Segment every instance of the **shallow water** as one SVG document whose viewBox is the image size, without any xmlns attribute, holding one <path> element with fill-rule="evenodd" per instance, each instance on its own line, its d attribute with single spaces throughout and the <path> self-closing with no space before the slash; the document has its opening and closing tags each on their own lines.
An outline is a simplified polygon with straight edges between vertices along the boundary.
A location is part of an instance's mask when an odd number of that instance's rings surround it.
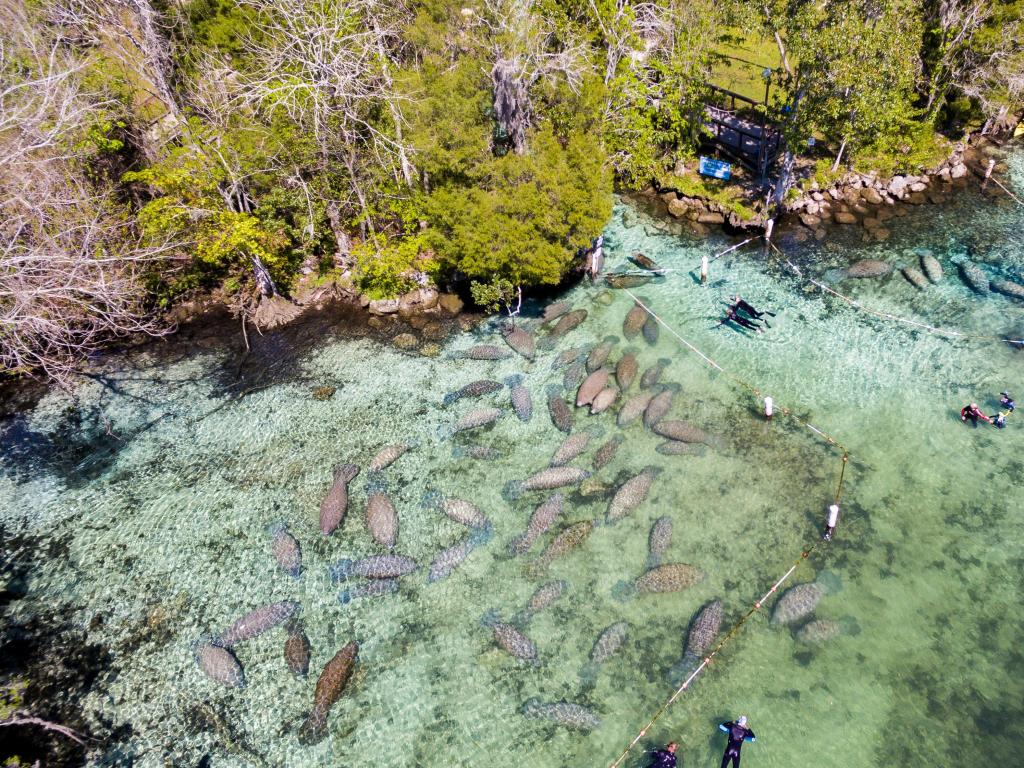
<svg viewBox="0 0 1024 768">
<path fill-rule="evenodd" d="M 75 393 L 84 417 L 70 414 L 68 397 L 56 391 L 4 427 L 3 530 L 25 561 L 24 594 L 7 609 L 12 626 L 43 619 L 109 652 L 104 668 L 77 702 L 85 722 L 104 739 L 89 755 L 93 765 L 478 765 L 484 761 L 521 766 L 608 765 L 669 696 L 688 622 L 701 605 L 718 596 L 730 627 L 793 562 L 801 562 L 788 585 L 819 579 L 829 590 L 810 616 L 784 628 L 769 623 L 771 599 L 723 649 L 719 658 L 657 723 L 624 765 L 646 765 L 639 751 L 675 738 L 688 765 L 718 764 L 716 723 L 744 712 L 759 738 L 744 750 L 744 764 L 865 766 L 906 763 L 952 766 L 979 759 L 1012 765 L 1024 723 L 1020 613 L 1024 535 L 1020 422 L 1012 415 L 1006 430 L 963 427 L 956 411 L 973 398 L 990 414 L 1002 388 L 1024 397 L 1021 353 L 996 340 L 948 338 L 867 314 L 810 286 L 772 253 L 749 247 L 714 262 L 710 284 L 700 287 L 691 273 L 701 258 L 738 241 L 721 237 L 699 242 L 625 224 L 619 207 L 606 233 L 610 268 L 638 249 L 674 271 L 664 282 L 633 289 L 678 333 L 729 372 L 714 372 L 662 327 L 658 344 L 622 340 L 622 320 L 632 303 L 626 293 L 584 284 L 567 296 L 589 319 L 536 360 L 470 361 L 449 356 L 476 343 L 502 343 L 492 323 L 450 338 L 437 359 L 405 354 L 370 337 L 327 335 L 284 360 L 256 390 L 232 400 L 233 354 L 215 339 L 150 348 L 103 363 L 104 377 L 85 381 Z M 543 468 L 564 437 L 547 418 L 546 387 L 562 381 L 550 362 L 566 346 L 593 345 L 610 334 L 638 352 L 642 369 L 660 358 L 672 359 L 663 379 L 681 385 L 673 412 L 716 436 L 700 455 L 662 456 L 655 436 L 634 423 L 614 460 L 596 474 L 609 491 L 588 497 L 569 489 L 561 522 L 603 518 L 614 486 L 648 465 L 662 469 L 645 503 L 616 525 L 602 525 L 538 579 L 526 568 L 552 536 L 550 532 L 525 557 L 509 558 L 506 548 L 547 492 L 508 493 L 508 484 Z M 862 257 L 914 264 L 917 249 L 928 248 L 944 263 L 944 282 L 919 293 L 897 273 L 878 280 L 839 280 L 832 287 L 872 308 L 977 336 L 1016 334 L 1024 325 L 1024 306 L 1000 296 L 975 297 L 960 281 L 953 261 L 966 255 L 1018 279 L 1024 276 L 1023 212 L 1004 196 L 988 198 L 968 192 L 947 207 L 918 209 L 893 222 L 891 242 L 864 246 L 853 231 L 824 245 L 779 239 L 788 257 L 817 280 Z M 411 441 L 416 447 L 380 474 L 401 518 L 397 549 L 421 564 L 395 594 L 340 604 L 326 567 L 340 559 L 379 553 L 363 523 L 367 473 L 355 478 L 348 517 L 330 538 L 318 532 L 317 511 L 338 462 L 367 464 L 380 446 Z M 292 678 L 282 659 L 284 631 L 277 629 L 237 646 L 248 686 L 229 691 L 201 674 L 190 647 L 255 607 L 285 598 L 298 601 L 313 651 L 309 678 Z M 350 638 L 361 643 L 357 672 L 329 716 L 329 738 L 301 747 L 295 734 L 311 703 L 317 673 Z M 629 596 L 623 586 L 644 572 L 650 524 L 665 514 L 675 523 L 667 561 L 690 563 L 705 572 L 703 582 L 675 593 Z M 466 532 L 430 504 L 439 494 L 472 500 L 492 521 L 495 533 L 444 580 L 427 584 L 428 564 Z M 556 578 L 570 582 L 567 594 L 528 623 L 540 665 L 519 662 L 498 648 L 485 620 L 510 620 L 540 584 Z M 522 373 L 535 401 L 533 419 L 524 425 L 510 411 L 507 390 L 442 408 L 444 394 L 480 377 L 501 380 Z M 783 413 L 784 407 L 833 436 L 850 452 L 837 538 L 804 559 L 836 490 L 843 452 Z M 522 716 L 525 701 L 578 702 L 603 720 L 588 734 Z M 777 313 L 763 336 L 715 327 L 725 298 L 736 293 Z M 303 575 L 295 580 L 276 568 L 266 528 L 283 520 L 302 545 Z M 628 640 L 591 680 L 582 673 L 601 630 L 619 620 L 630 623 Z M 445 428 L 476 406 L 493 404 L 507 411 L 491 428 L 445 439 Z M 619 432 L 612 414 L 589 417 L 578 410 L 576 430 L 594 426 L 603 433 L 573 465 L 589 469 L 594 449 Z M 818 646 L 795 636 L 811 617 L 838 620 L 842 633 Z M 492 462 L 452 455 L 472 445 L 492 445 L 504 455 Z M 757 398 L 733 376 L 775 399 L 776 420 L 764 423 Z M 1007 183 L 1024 190 L 1024 154 L 1017 153 Z M 338 387 L 330 401 L 311 397 L 320 384 Z"/>
</svg>

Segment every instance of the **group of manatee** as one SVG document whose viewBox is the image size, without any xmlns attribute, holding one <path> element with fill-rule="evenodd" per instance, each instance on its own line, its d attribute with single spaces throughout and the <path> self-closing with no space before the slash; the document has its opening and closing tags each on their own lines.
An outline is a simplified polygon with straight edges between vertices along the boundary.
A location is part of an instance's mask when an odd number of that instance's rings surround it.
<svg viewBox="0 0 1024 768">
<path fill-rule="evenodd" d="M 504 489 L 508 500 L 527 493 L 554 491 L 536 504 L 523 530 L 506 543 L 509 558 L 525 556 L 554 528 L 546 545 L 523 569 L 528 578 L 542 579 L 551 563 L 582 546 L 597 526 L 610 526 L 631 515 L 644 501 L 662 470 L 651 465 L 638 469 L 613 488 L 592 476 L 611 461 L 625 440 L 622 430 L 637 421 L 661 440 L 657 452 L 667 455 L 694 454 L 719 444 L 719 438 L 692 423 L 669 417 L 679 385 L 660 382 L 670 360 L 662 359 L 640 372 L 636 351 L 628 347 L 616 355 L 618 339 L 610 336 L 595 345 L 564 350 L 553 359 L 552 371 L 562 371 L 561 383 L 547 387 L 547 408 L 553 427 L 567 434 L 545 467 Z M 367 499 L 363 517 L 367 532 L 383 552 L 358 559 L 343 559 L 329 566 L 331 581 L 344 583 L 339 602 L 397 593 L 401 580 L 420 570 L 417 561 L 394 551 L 399 539 L 400 519 L 380 476 L 415 445 L 393 444 L 382 447 L 365 467 Z M 298 617 L 299 603 L 285 600 L 252 610 L 219 635 L 198 640 L 193 647 L 197 664 L 208 677 L 228 687 L 243 687 L 246 679 L 235 649 L 243 642 L 282 625 L 285 630 L 284 661 L 294 675 L 305 678 L 310 665 L 310 644 Z M 538 326 L 547 330 L 540 342 L 524 325 L 507 324 L 501 333 L 505 346 L 481 344 L 457 354 L 467 360 L 495 361 L 517 354 L 532 361 L 540 348 L 553 348 L 558 340 L 587 320 L 587 311 L 560 302 L 547 306 Z M 637 578 L 615 586 L 615 597 L 676 592 L 702 581 L 705 573 L 686 563 L 664 562 L 672 540 L 672 519 L 664 515 L 655 520 L 648 535 L 648 558 Z M 525 664 L 539 665 L 541 654 L 528 633 L 531 619 L 560 599 L 571 587 L 565 580 L 542 582 L 524 607 L 506 620 L 492 612 L 483 618 L 497 647 Z M 477 549 L 492 540 L 493 526 L 486 514 L 470 501 L 438 495 L 429 502 L 438 512 L 467 529 L 462 538 L 439 553 L 427 569 L 427 584 L 447 578 Z M 316 683 L 312 708 L 298 733 L 301 744 L 314 744 L 326 735 L 329 710 L 346 688 L 360 649 L 355 641 L 346 643 L 323 668 Z M 533 418 L 532 396 L 520 374 L 499 382 L 487 379 L 475 380 L 444 396 L 443 406 L 461 409 L 465 401 L 507 391 L 512 413 L 526 423 Z M 717 639 L 723 618 L 723 602 L 715 598 L 696 611 L 684 635 L 677 672 L 692 667 Z M 354 463 L 337 465 L 319 509 L 320 534 L 328 537 L 343 523 L 349 508 L 349 485 L 364 470 Z M 523 704 L 522 715 L 585 731 L 600 726 L 600 719 L 581 704 L 569 701 L 544 702 L 532 697 Z M 611 660 L 630 634 L 629 624 L 619 620 L 600 631 L 580 680 L 592 684 L 602 665 Z M 772 620 L 785 625 L 811 613 L 824 591 L 806 583 L 793 588 L 780 597 Z M 284 524 L 270 528 L 270 550 L 282 571 L 298 579 L 302 570 L 301 546 Z M 507 414 L 504 408 L 481 406 L 467 409 L 438 430 L 444 439 L 489 426 Z M 559 523 L 568 515 L 564 490 L 574 488 L 584 496 L 607 495 L 608 503 L 603 520 L 581 519 Z M 622 331 L 627 341 L 642 336 L 651 346 L 658 341 L 658 323 L 638 303 L 624 317 Z M 600 442 L 605 430 L 595 420 L 577 429 L 577 414 L 612 415 L 620 433 Z M 455 446 L 454 454 L 490 460 L 501 455 L 495 448 Z M 825 624 L 805 629 L 809 643 L 829 638 L 839 627 Z M 572 464 L 599 441 L 591 459 L 593 471 Z"/>
</svg>

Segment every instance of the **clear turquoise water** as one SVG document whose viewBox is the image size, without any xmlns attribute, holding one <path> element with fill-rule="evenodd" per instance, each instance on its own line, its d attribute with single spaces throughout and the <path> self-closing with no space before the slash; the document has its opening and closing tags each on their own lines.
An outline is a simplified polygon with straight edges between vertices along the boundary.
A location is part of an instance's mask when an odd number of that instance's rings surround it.
<svg viewBox="0 0 1024 768">
<path fill-rule="evenodd" d="M 590 313 L 586 323 L 530 364 L 518 357 L 494 363 L 452 359 L 450 353 L 498 338 L 491 323 L 449 338 L 437 359 L 402 353 L 375 338 L 316 333 L 295 355 L 280 354 L 269 386 L 232 401 L 224 391 L 237 362 L 215 337 L 151 347 L 100 363 L 103 376 L 84 380 L 73 395 L 83 417 L 69 415 L 70 396 L 54 391 L 5 427 L 0 513 L 5 535 L 25 561 L 24 596 L 7 606 L 10 626 L 47 620 L 111 654 L 76 706 L 98 741 L 89 754 L 90 765 L 207 765 L 608 766 L 673 690 L 667 678 L 695 610 L 714 597 L 722 599 L 729 626 L 815 541 L 838 478 L 841 452 L 782 415 L 766 425 L 751 394 L 685 351 L 663 328 L 658 344 L 621 341 L 647 363 L 672 358 L 664 379 L 682 385 L 673 412 L 721 437 L 700 456 L 661 456 L 654 435 L 633 424 L 614 461 L 596 475 L 610 488 L 647 465 L 662 468 L 649 497 L 629 519 L 596 529 L 580 548 L 553 563 L 547 578 L 569 580 L 567 594 L 528 625 L 542 663 L 525 666 L 497 648 L 483 616 L 511 617 L 539 586 L 505 550 L 545 493 L 507 500 L 504 486 L 543 467 L 563 438 L 547 418 L 545 387 L 562 380 L 550 363 L 559 350 L 617 335 L 631 303 L 627 295 L 584 284 L 566 297 Z M 953 340 L 867 315 L 808 286 L 770 253 L 748 248 L 713 263 L 711 284 L 700 287 L 686 271 L 735 240 L 694 241 L 624 224 L 621 207 L 606 231 L 610 267 L 638 249 L 680 273 L 637 290 L 672 328 L 727 369 L 839 439 L 851 451 L 838 538 L 803 562 L 789 583 L 823 579 L 834 587 L 812 615 L 841 621 L 842 634 L 811 646 L 758 613 L 639 745 L 678 740 L 687 765 L 718 764 L 717 721 L 746 713 L 759 738 L 743 752 L 748 765 L 953 766 L 980 760 L 1014 764 L 1024 720 L 1020 617 L 1024 536 L 1020 421 L 1014 415 L 1005 431 L 961 426 L 956 411 L 974 398 L 990 413 L 1002 388 L 1024 398 L 1022 354 L 997 341 Z M 779 241 L 789 256 L 817 279 L 862 257 L 912 264 L 916 248 L 931 248 L 947 270 L 944 282 L 920 293 L 899 276 L 833 285 L 878 310 L 975 334 L 1004 334 L 1024 326 L 1024 306 L 999 296 L 976 297 L 960 282 L 952 261 L 964 255 L 1024 277 L 1023 211 L 1004 198 L 965 193 L 949 206 L 916 210 L 895 222 L 890 243 L 864 246 L 854 231 L 821 244 Z M 353 482 L 349 517 L 329 539 L 317 531 L 318 508 L 337 462 L 367 463 L 382 444 L 415 440 L 416 447 L 383 473 L 401 521 L 397 550 L 422 565 L 395 595 L 340 604 L 326 567 L 338 559 L 378 552 L 363 524 L 366 473 Z M 297 599 L 313 651 L 310 677 L 295 680 L 284 666 L 280 628 L 238 646 L 248 685 L 231 691 L 202 676 L 190 646 L 256 606 L 281 599 Z M 472 380 L 523 374 L 534 399 L 534 417 L 524 425 L 510 413 L 507 389 L 481 399 L 509 410 L 492 429 L 443 441 L 438 431 L 477 404 L 470 400 L 442 409 L 442 395 Z M 666 560 L 694 564 L 707 574 L 702 583 L 677 593 L 623 598 L 618 585 L 643 573 L 650 524 L 670 515 L 676 532 Z M 426 567 L 465 531 L 422 501 L 433 492 L 470 499 L 492 519 L 495 534 L 444 581 L 427 584 Z M 331 713 L 329 738 L 309 748 L 295 738 L 323 664 L 350 638 L 361 644 L 357 673 Z M 736 292 L 777 312 L 769 332 L 756 337 L 714 327 L 724 298 Z M 522 716 L 523 703 L 532 698 L 581 703 L 603 720 L 588 734 Z M 579 674 L 601 629 L 623 619 L 631 625 L 627 642 L 588 685 Z M 284 519 L 303 548 L 303 575 L 296 581 L 276 568 L 266 528 Z M 609 496 L 571 494 L 562 521 L 603 518 Z M 613 415 L 587 417 L 580 411 L 576 429 L 596 425 L 604 434 L 575 465 L 589 468 L 593 449 L 618 432 Z M 453 446 L 492 445 L 504 454 L 492 462 L 453 457 Z M 1017 153 L 1006 182 L 1024 190 L 1024 155 Z M 311 397 L 314 386 L 339 388 L 328 402 Z M 638 750 L 624 765 L 646 765 Z M 120 441 L 102 435 L 108 422 Z"/>
</svg>

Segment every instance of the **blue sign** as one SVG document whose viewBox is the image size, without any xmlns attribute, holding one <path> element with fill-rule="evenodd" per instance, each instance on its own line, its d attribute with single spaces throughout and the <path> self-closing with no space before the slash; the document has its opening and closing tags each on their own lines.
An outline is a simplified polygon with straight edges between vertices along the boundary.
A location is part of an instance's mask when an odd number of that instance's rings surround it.
<svg viewBox="0 0 1024 768">
<path fill-rule="evenodd" d="M 731 175 L 731 164 L 727 162 L 717 160 L 703 156 L 699 158 L 699 170 L 700 174 L 723 180 L 729 180 Z"/>
</svg>

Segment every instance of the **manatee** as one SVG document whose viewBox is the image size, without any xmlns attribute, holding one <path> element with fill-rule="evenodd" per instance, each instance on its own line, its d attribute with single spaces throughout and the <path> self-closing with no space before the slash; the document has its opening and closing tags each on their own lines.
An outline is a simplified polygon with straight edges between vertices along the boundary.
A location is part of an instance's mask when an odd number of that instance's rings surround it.
<svg viewBox="0 0 1024 768">
<path fill-rule="evenodd" d="M 373 579 L 389 579 L 403 576 L 415 571 L 417 567 L 416 562 L 407 556 L 389 554 L 370 556 L 359 560 L 343 559 L 328 567 L 332 581 L 344 580 L 352 576 L 356 576 Z"/>
<path fill-rule="evenodd" d="M 913 285 L 917 288 L 922 290 L 928 287 L 929 283 L 924 274 L 923 274 L 916 268 L 909 266 L 903 266 L 901 270 L 902 275 Z"/>
<path fill-rule="evenodd" d="M 640 383 L 641 388 L 646 389 L 651 387 L 659 382 L 664 371 L 671 361 L 667 358 L 660 358 L 656 363 L 645 370 L 641 376 Z"/>
<path fill-rule="evenodd" d="M 586 360 L 586 370 L 588 374 L 592 373 L 600 368 L 604 365 L 618 340 L 615 336 L 608 336 L 599 344 L 593 347 Z"/>
<path fill-rule="evenodd" d="M 601 664 L 605 662 L 615 654 L 627 638 L 629 627 L 627 622 L 621 621 L 613 624 L 602 631 L 591 650 L 590 661 L 594 664 Z"/>
<path fill-rule="evenodd" d="M 658 445 L 655 449 L 659 454 L 670 456 L 679 455 L 700 455 L 704 453 L 705 449 L 701 446 L 680 441 L 674 440 L 667 440 Z"/>
<path fill-rule="evenodd" d="M 624 439 L 620 436 L 615 436 L 609 440 L 596 451 L 593 460 L 593 467 L 595 471 L 599 470 L 609 463 L 613 459 Z"/>
<path fill-rule="evenodd" d="M 553 386 L 548 389 L 548 408 L 552 423 L 558 429 L 566 433 L 570 432 L 572 428 L 574 417 L 571 409 L 562 396 L 560 391 L 557 387 Z"/>
<path fill-rule="evenodd" d="M 430 566 L 428 574 L 428 583 L 432 583 L 447 577 L 456 568 L 464 562 L 471 552 L 490 538 L 491 530 L 489 526 L 467 535 L 453 545 L 440 552 Z"/>
<path fill-rule="evenodd" d="M 844 271 L 845 277 L 856 278 L 873 278 L 888 275 L 892 270 L 892 266 L 885 262 L 878 260 L 866 259 L 855 262 Z"/>
<path fill-rule="evenodd" d="M 204 674 L 214 681 L 233 688 L 245 688 L 244 672 L 238 660 L 230 650 L 214 642 L 207 640 L 201 640 L 194 645 L 193 652 L 197 664 Z"/>
<path fill-rule="evenodd" d="M 477 460 L 494 460 L 502 457 L 502 453 L 491 446 L 481 445 L 473 445 L 468 447 L 458 446 L 453 447 L 452 456 L 455 458 L 462 458 L 466 457 Z"/>
<path fill-rule="evenodd" d="M 578 489 L 579 495 L 584 497 L 601 496 L 606 496 L 610 489 L 610 487 L 608 483 L 600 478 L 592 476 L 581 483 Z"/>
<path fill-rule="evenodd" d="M 546 306 L 542 315 L 542 321 L 547 322 L 559 318 L 567 313 L 571 310 L 571 303 L 567 301 L 564 300 L 555 302 Z"/>
<path fill-rule="evenodd" d="M 323 535 L 328 535 L 334 531 L 343 520 L 347 510 L 348 502 L 348 485 L 359 473 L 359 467 L 354 464 L 343 464 L 335 468 L 333 485 L 321 503 L 320 512 L 320 528 Z"/>
<path fill-rule="evenodd" d="M 590 415 L 596 415 L 602 413 L 612 406 L 618 398 L 620 392 L 618 388 L 614 387 L 606 387 L 599 392 L 593 399 L 590 410 Z"/>
<path fill-rule="evenodd" d="M 367 468 L 367 472 L 376 472 L 387 468 L 411 448 L 409 444 L 393 444 L 383 447 L 374 457 Z"/>
<path fill-rule="evenodd" d="M 641 252 L 635 252 L 628 259 L 638 266 L 644 269 L 654 271 L 662 269 L 658 264 Z"/>
<path fill-rule="evenodd" d="M 658 340 L 660 332 L 660 324 L 654 316 L 649 314 L 642 329 L 642 333 L 645 340 L 649 345 L 655 345 Z"/>
<path fill-rule="evenodd" d="M 589 731 L 600 727 L 601 723 L 600 719 L 586 708 L 578 704 L 562 701 L 551 703 L 543 703 L 533 697 L 523 704 L 522 711 L 525 717 L 546 720 L 571 729 Z"/>
<path fill-rule="evenodd" d="M 540 471 L 523 481 L 519 486 L 522 491 L 549 490 L 576 484 L 590 476 L 590 472 L 574 467 L 552 467 Z"/>
<path fill-rule="evenodd" d="M 617 490 L 614 496 L 609 503 L 606 518 L 608 522 L 613 522 L 631 513 L 643 502 L 649 491 L 654 478 L 658 474 L 659 470 L 653 467 L 648 467 L 643 470 L 623 483 Z"/>
<path fill-rule="evenodd" d="M 523 383 L 523 377 L 520 375 L 513 375 L 506 380 L 506 384 L 510 387 L 510 396 L 513 409 L 520 421 L 526 423 L 532 419 L 533 411 L 533 407 L 532 398 L 529 390 Z"/>
<path fill-rule="evenodd" d="M 338 597 L 339 602 L 344 605 L 363 597 L 376 597 L 396 593 L 399 588 L 399 579 L 394 577 L 389 579 L 377 579 L 365 582 L 342 590 Z"/>
<path fill-rule="evenodd" d="M 518 659 L 536 664 L 538 657 L 536 646 L 528 637 L 513 626 L 509 624 L 498 622 L 492 628 L 495 641 L 501 649 Z"/>
<path fill-rule="evenodd" d="M 600 368 L 589 375 L 580 386 L 577 395 L 576 402 L 576 406 L 580 407 L 591 404 L 596 396 L 605 388 L 611 373 L 610 368 Z"/>
<path fill-rule="evenodd" d="M 638 372 L 638 364 L 636 356 L 632 351 L 627 351 L 617 363 L 615 373 L 617 382 L 620 389 L 624 392 L 629 388 L 635 379 Z"/>
<path fill-rule="evenodd" d="M 983 295 L 988 293 L 990 289 L 990 284 L 989 279 L 983 270 L 969 260 L 963 260 L 958 266 L 960 274 L 963 280 L 975 293 Z"/>
<path fill-rule="evenodd" d="M 574 310 L 560 317 L 558 321 L 549 333 L 549 337 L 557 338 L 565 335 L 580 325 L 587 318 L 587 311 L 582 309 L 580 310 Z"/>
<path fill-rule="evenodd" d="M 566 438 L 555 452 L 550 461 L 549 467 L 560 467 L 566 465 L 584 452 L 587 448 L 592 438 L 597 436 L 597 429 L 590 429 L 573 434 Z"/>
<path fill-rule="evenodd" d="M 294 578 L 298 578 L 301 572 L 301 549 L 297 540 L 290 534 L 286 523 L 282 522 L 273 525 L 268 529 L 271 536 L 271 549 L 278 566 L 286 573 Z"/>
<path fill-rule="evenodd" d="M 654 567 L 660 564 L 662 558 L 670 546 L 673 534 L 673 522 L 669 516 L 663 516 L 656 519 L 649 532 L 648 543 L 648 567 Z"/>
<path fill-rule="evenodd" d="M 301 744 L 308 745 L 317 743 L 327 735 L 326 722 L 329 711 L 344 690 L 351 676 L 359 650 L 358 644 L 354 641 L 347 644 L 327 663 L 318 679 L 315 690 L 312 710 L 299 730 L 298 738 Z"/>
<path fill-rule="evenodd" d="M 585 347 L 575 347 L 561 351 L 551 365 L 551 370 L 556 370 L 564 367 L 583 358 L 588 352 Z"/>
<path fill-rule="evenodd" d="M 708 442 L 709 436 L 705 431 L 687 422 L 680 420 L 659 420 L 653 427 L 653 431 L 657 434 L 668 439 L 689 443 Z"/>
<path fill-rule="evenodd" d="M 571 524 L 564 528 L 556 535 L 534 563 L 531 568 L 534 573 L 541 573 L 556 559 L 570 552 L 582 543 L 592 532 L 594 525 L 591 520 L 583 520 Z"/>
<path fill-rule="evenodd" d="M 285 642 L 283 655 L 288 668 L 295 676 L 303 678 L 307 675 L 310 661 L 310 654 L 311 650 L 310 643 L 306 634 L 298 622 L 291 622 L 288 627 L 288 634 Z"/>
<path fill-rule="evenodd" d="M 619 411 L 617 419 L 617 423 L 619 427 L 626 427 L 641 417 L 649 405 L 651 401 L 658 393 L 653 390 L 645 390 L 629 398 L 622 406 Z"/>
<path fill-rule="evenodd" d="M 841 627 L 840 623 L 832 620 L 823 619 L 819 619 L 810 622 L 799 629 L 796 634 L 796 639 L 801 642 L 809 644 L 823 643 L 839 635 L 841 631 Z"/>
<path fill-rule="evenodd" d="M 920 259 L 921 263 L 921 267 L 928 280 L 933 283 L 937 283 L 941 281 L 943 277 L 943 270 L 941 264 L 934 256 L 929 253 L 923 253 Z"/>
<path fill-rule="evenodd" d="M 366 527 L 372 538 L 380 545 L 388 549 L 393 549 L 397 540 L 399 524 L 398 517 L 394 506 L 388 495 L 382 492 L 371 493 L 367 501 L 365 516 Z"/>
<path fill-rule="evenodd" d="M 704 574 L 698 569 L 686 564 L 678 563 L 672 563 L 658 566 L 646 572 L 634 581 L 633 585 L 637 593 L 661 593 L 674 592 L 691 586 L 699 582 L 704 578 Z"/>
<path fill-rule="evenodd" d="M 624 319 L 623 324 L 623 336 L 627 339 L 632 339 L 639 335 L 644 324 L 649 314 L 638 304 L 632 307 Z"/>
<path fill-rule="evenodd" d="M 517 353 L 528 360 L 533 360 L 536 354 L 536 342 L 532 334 L 529 333 L 520 326 L 512 325 L 507 325 L 502 332 L 502 336 L 506 343 Z"/>
<path fill-rule="evenodd" d="M 268 631 L 288 620 L 299 608 L 299 603 L 292 601 L 279 601 L 253 610 L 239 619 L 218 637 L 217 643 L 226 648 L 231 648 L 239 643 L 255 637 Z"/>
<path fill-rule="evenodd" d="M 570 364 L 566 369 L 563 375 L 563 385 L 566 391 L 571 391 L 576 389 L 587 375 L 584 360 L 577 360 Z"/>
<path fill-rule="evenodd" d="M 461 356 L 466 358 L 475 360 L 492 361 L 505 359 L 511 356 L 512 353 L 506 349 L 495 345 L 476 345 L 464 351 Z"/>
<path fill-rule="evenodd" d="M 691 622 L 686 638 L 684 650 L 684 662 L 691 663 L 703 656 L 713 644 L 720 630 L 723 614 L 722 602 L 716 599 L 701 608 Z"/>
<path fill-rule="evenodd" d="M 625 273 L 609 273 L 605 275 L 605 280 L 609 287 L 617 289 L 627 289 L 641 286 L 651 282 L 654 278 L 653 274 L 649 273 L 645 274 Z"/>
<path fill-rule="evenodd" d="M 654 427 L 668 412 L 671 408 L 675 395 L 676 390 L 672 387 L 668 387 L 656 395 L 650 402 L 644 412 L 643 420 L 645 427 L 650 428 Z"/>
<path fill-rule="evenodd" d="M 990 290 L 1018 300 L 1024 300 L 1024 285 L 1019 284 L 1008 280 L 995 279 L 990 281 Z"/>
<path fill-rule="evenodd" d="M 443 399 L 442 404 L 446 407 L 465 397 L 476 397 L 495 392 L 503 388 L 501 383 L 492 380 L 482 379 L 470 383 L 457 390 L 447 393 Z"/>
<path fill-rule="evenodd" d="M 787 624 L 802 618 L 812 612 L 825 593 L 825 588 L 819 583 L 803 583 L 789 589 L 781 595 L 774 607 L 771 620 L 773 624 Z"/>
<path fill-rule="evenodd" d="M 452 429 L 452 433 L 455 434 L 489 425 L 496 421 L 502 414 L 502 410 L 495 408 L 483 408 L 473 410 L 458 420 Z"/>
<path fill-rule="evenodd" d="M 545 533 L 554 521 L 562 513 L 563 497 L 559 494 L 554 494 L 539 505 L 532 514 L 524 533 L 514 538 L 510 543 L 509 547 L 510 553 L 514 556 L 526 553 L 540 536 Z"/>
<path fill-rule="evenodd" d="M 514 620 L 517 624 L 524 625 L 530 621 L 534 615 L 548 607 L 562 597 L 570 584 L 564 580 L 556 580 L 542 585 L 536 589 L 524 609 L 518 613 Z"/>
<path fill-rule="evenodd" d="M 441 501 L 440 508 L 449 518 L 461 524 L 471 528 L 484 528 L 490 523 L 481 510 L 468 501 L 456 498 L 448 498 Z"/>
</svg>

